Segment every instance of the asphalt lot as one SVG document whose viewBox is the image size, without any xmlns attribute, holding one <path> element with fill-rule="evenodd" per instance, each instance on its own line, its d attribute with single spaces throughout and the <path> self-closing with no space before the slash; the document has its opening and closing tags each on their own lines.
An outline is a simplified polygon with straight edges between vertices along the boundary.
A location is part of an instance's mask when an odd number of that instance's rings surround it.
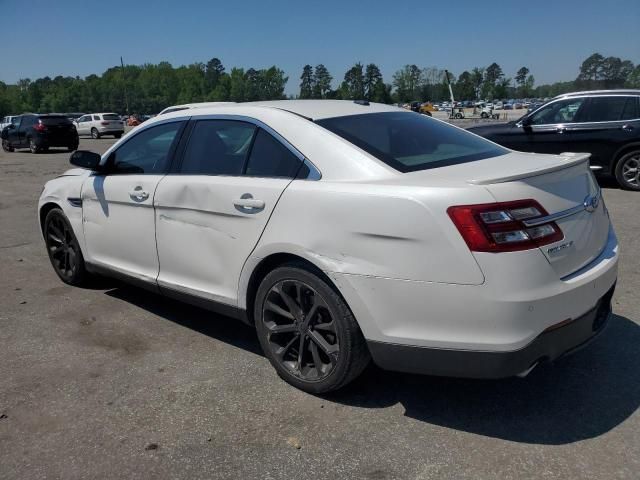
<svg viewBox="0 0 640 480">
<path fill-rule="evenodd" d="M 614 304 L 614 316 L 606 332 L 589 347 L 555 365 L 540 367 L 527 378 L 498 381 L 472 381 L 385 373 L 373 367 L 345 390 L 322 398 L 300 392 L 281 381 L 262 354 L 252 329 L 226 318 L 109 281 L 93 289 L 70 288 L 59 281 L 50 266 L 37 226 L 35 206 L 44 181 L 68 169 L 68 152 L 32 155 L 26 151 L 0 154 L 0 421 L 0 479 L 65 478 L 250 478 L 453 479 L 524 478 L 636 479 L 640 477 L 640 306 L 637 295 L 640 290 L 640 194 L 622 191 L 607 181 L 603 192 L 622 246 L 620 273 Z M 114 140 L 82 139 L 80 148 L 103 152 Z"/>
</svg>

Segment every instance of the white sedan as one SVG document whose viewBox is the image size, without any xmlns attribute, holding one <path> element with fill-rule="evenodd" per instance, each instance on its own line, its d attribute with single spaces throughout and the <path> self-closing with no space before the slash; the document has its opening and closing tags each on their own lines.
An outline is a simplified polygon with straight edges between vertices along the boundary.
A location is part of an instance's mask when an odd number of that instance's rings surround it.
<svg viewBox="0 0 640 480">
<path fill-rule="evenodd" d="M 617 275 L 618 243 L 586 154 L 545 155 L 514 152 L 444 122 L 394 107 L 363 101 L 266 101 L 178 111 L 149 120 L 116 143 L 102 156 L 84 150 L 73 153 L 71 163 L 78 167 L 47 183 L 39 201 L 39 221 L 53 268 L 63 282 L 79 286 L 97 274 L 116 276 L 140 286 L 224 313 L 211 322 L 235 317 L 255 326 L 264 353 L 282 378 L 303 390 L 318 393 L 338 389 L 359 375 L 371 359 L 384 369 L 463 377 L 496 378 L 527 374 L 536 365 L 553 360 L 591 340 L 606 325 Z"/>
</svg>

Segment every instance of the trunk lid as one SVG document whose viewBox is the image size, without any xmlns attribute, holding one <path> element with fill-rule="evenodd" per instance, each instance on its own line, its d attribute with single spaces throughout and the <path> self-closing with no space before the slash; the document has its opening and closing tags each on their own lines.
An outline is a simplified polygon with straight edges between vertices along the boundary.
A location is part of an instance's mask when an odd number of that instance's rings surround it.
<svg viewBox="0 0 640 480">
<path fill-rule="evenodd" d="M 589 168 L 588 154 L 563 154 L 561 162 L 558 157 L 544 156 L 555 158 L 555 162 L 548 165 L 539 164 L 537 168 L 525 168 L 518 172 L 516 166 L 507 167 L 498 174 L 480 174 L 468 182 L 472 184 L 483 185 L 493 196 L 499 202 L 530 198 L 538 201 L 547 211 L 549 215 L 559 215 L 555 221 L 565 236 L 562 240 L 539 248 L 561 279 L 581 269 L 599 256 L 606 244 L 610 225 L 609 219 L 600 190 Z"/>
<path fill-rule="evenodd" d="M 515 152 L 510 153 L 482 160 L 399 175 L 393 183 L 426 187 L 482 188 L 487 190 L 497 202 L 531 199 L 538 201 L 549 215 L 572 213 L 555 221 L 563 233 L 564 239 L 540 248 L 541 253 L 545 256 L 560 278 L 567 277 L 593 261 L 605 247 L 610 225 L 609 218 L 597 184 L 589 167 L 589 153 L 566 153 L 555 155 Z M 452 197 L 451 206 L 457 203 Z M 584 208 L 587 201 L 592 205 Z"/>
</svg>

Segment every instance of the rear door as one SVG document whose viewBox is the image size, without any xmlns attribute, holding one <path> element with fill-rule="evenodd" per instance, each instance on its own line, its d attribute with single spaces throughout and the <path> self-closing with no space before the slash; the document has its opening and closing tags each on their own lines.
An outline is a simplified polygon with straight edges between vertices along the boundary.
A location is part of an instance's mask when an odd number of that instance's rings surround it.
<svg viewBox="0 0 640 480">
<path fill-rule="evenodd" d="M 294 177 L 302 162 L 301 157 L 281 138 L 250 122 L 212 118 L 195 121 L 178 171 L 165 177 L 159 184 L 155 197 L 157 243 L 160 268 L 158 283 L 160 287 L 180 291 L 231 305 L 236 305 L 239 278 L 243 265 L 258 241 L 281 194 Z"/>
<path fill-rule="evenodd" d="M 90 116 L 89 115 L 85 115 L 80 117 L 77 121 L 77 130 L 79 135 L 84 135 L 88 134 L 88 124 Z"/>
<path fill-rule="evenodd" d="M 590 98 L 584 113 L 581 117 L 580 123 L 567 127 L 567 133 L 571 134 L 574 138 L 575 151 L 591 152 L 591 166 L 601 167 L 608 172 L 612 164 L 613 156 L 619 149 L 627 143 L 640 138 L 640 114 L 637 96 L 609 95 L 603 95 Z"/>
<path fill-rule="evenodd" d="M 152 126 L 137 133 L 111 153 L 107 161 L 108 174 L 91 176 L 86 179 L 82 190 L 83 224 L 88 262 L 125 274 L 132 278 L 155 284 L 158 272 L 158 259 L 156 247 L 155 222 L 153 203 L 156 188 L 165 173 L 185 122 L 174 121 Z"/>
</svg>

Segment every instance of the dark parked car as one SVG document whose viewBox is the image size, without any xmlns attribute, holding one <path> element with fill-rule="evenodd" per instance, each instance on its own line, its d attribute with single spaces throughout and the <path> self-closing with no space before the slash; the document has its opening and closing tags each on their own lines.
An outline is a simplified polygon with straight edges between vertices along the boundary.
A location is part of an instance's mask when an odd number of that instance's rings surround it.
<svg viewBox="0 0 640 480">
<path fill-rule="evenodd" d="M 66 147 L 70 152 L 78 148 L 79 140 L 77 132 L 73 124 L 64 114 L 23 114 L 14 123 L 4 128 L 1 134 L 3 150 L 10 152 L 18 148 L 28 148 L 34 153 L 45 151 L 50 147 Z"/>
<path fill-rule="evenodd" d="M 516 121 L 503 124 L 473 127 L 468 130 L 514 150 L 542 153 L 585 152 L 591 153 L 591 167 L 596 172 L 615 176 L 621 187 L 628 189 L 640 191 L 640 90 L 611 90 L 605 91 L 580 92 L 562 95 L 553 99 L 536 110 L 525 115 Z"/>
</svg>

